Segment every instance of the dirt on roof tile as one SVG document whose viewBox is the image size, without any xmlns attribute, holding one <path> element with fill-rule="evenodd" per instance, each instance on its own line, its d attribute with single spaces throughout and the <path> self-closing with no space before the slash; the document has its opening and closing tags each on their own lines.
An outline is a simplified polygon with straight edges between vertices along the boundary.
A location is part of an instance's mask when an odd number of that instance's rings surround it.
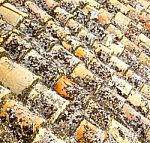
<svg viewBox="0 0 150 143">
<path fill-rule="evenodd" d="M 150 2 L 147 0 L 67 0 L 24 0 L 20 1 L 16 0 L 0 0 L 0 124 L 0 142 L 4 143 L 28 143 L 49 143 L 99 143 L 103 142 L 108 143 L 150 143 L 150 79 L 150 40 L 149 27 L 150 13 Z"/>
</svg>

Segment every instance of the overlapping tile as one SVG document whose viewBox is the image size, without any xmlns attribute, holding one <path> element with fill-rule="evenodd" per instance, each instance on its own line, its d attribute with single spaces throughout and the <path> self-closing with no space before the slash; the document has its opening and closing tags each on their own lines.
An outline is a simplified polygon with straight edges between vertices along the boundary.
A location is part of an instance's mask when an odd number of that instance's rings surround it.
<svg viewBox="0 0 150 143">
<path fill-rule="evenodd" d="M 11 89 L 11 91 L 17 94 L 21 94 L 21 93 L 32 85 L 38 78 L 37 76 L 36 76 L 32 73 L 26 69 L 17 64 L 5 57 L 2 57 L 0 60 L 0 80 L 4 86 L 5 86 Z M 18 74 L 17 75 L 17 76 L 14 75 Z"/>
<path fill-rule="evenodd" d="M 150 123 L 149 78 L 150 80 L 149 55 L 149 7 L 150 3 L 146 0 L 113 0 L 104 1 L 92 0 L 80 0 L 76 1 L 70 0 L 50 0 L 16 1 L 10 0 L 5 3 L 0 4 L 2 17 L 0 18 L 2 22 L 0 34 L 0 66 L 0 79 L 2 86 L 2 92 L 0 96 L 4 97 L 12 91 L 12 95 L 7 98 L 2 98 L 1 118 L 6 124 L 13 133 L 14 139 L 17 137 L 18 141 L 23 142 L 28 140 L 35 142 L 65 142 L 69 143 L 84 142 L 129 142 L 138 143 L 149 142 Z M 37 119 L 45 123 L 33 131 L 32 127 L 36 126 Z M 11 119 L 10 109 L 16 115 L 15 124 Z M 26 128 L 22 122 L 25 119 L 29 121 Z M 30 122 L 28 115 L 36 119 Z M 29 124 L 30 129 L 25 130 Z M 7 9 L 7 14 L 3 11 Z M 17 127 L 17 131 L 13 130 Z M 11 103 L 9 107 L 6 106 Z M 9 11 L 10 15 L 7 15 Z M 40 82 L 37 82 L 39 78 Z"/>
<path fill-rule="evenodd" d="M 14 26 L 15 26 L 19 23 L 18 22 L 22 20 L 24 16 L 26 16 L 28 15 L 24 13 L 15 8 L 14 6 L 9 3 L 4 3 L 4 4 L 0 6 L 0 13 L 6 21 Z"/>
</svg>

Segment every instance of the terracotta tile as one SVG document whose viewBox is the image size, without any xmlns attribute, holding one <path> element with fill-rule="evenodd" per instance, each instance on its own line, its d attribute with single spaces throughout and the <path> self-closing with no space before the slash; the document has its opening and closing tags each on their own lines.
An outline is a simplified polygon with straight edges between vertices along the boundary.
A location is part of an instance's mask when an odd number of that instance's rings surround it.
<svg viewBox="0 0 150 143">
<path fill-rule="evenodd" d="M 22 59 L 21 64 L 22 64 L 28 69 L 32 71 L 33 73 L 38 75 L 41 76 L 42 80 L 49 86 L 53 86 L 57 79 L 58 79 L 60 75 L 61 74 L 57 72 L 58 70 L 58 68 L 52 59 L 47 60 L 47 59 L 40 55 L 37 51 L 33 50 L 32 50 Z M 38 68 L 33 68 L 33 67 L 37 67 Z"/>
<path fill-rule="evenodd" d="M 92 93 L 98 92 L 97 91 L 102 85 L 102 79 L 101 79 L 93 74 L 91 71 L 86 68 L 84 64 L 78 64 L 78 65 L 73 71 L 71 74 L 71 76 L 75 82 L 81 86 L 82 87 L 86 88 L 86 90 Z"/>
<path fill-rule="evenodd" d="M 109 24 L 113 16 L 112 14 L 103 9 L 101 9 L 99 10 L 98 21 L 102 24 Z"/>
<path fill-rule="evenodd" d="M 24 137 L 24 139 L 29 140 L 34 138 L 34 136 L 38 131 L 38 130 L 40 127 L 45 121 L 44 119 L 35 115 L 31 112 L 19 102 L 17 102 L 13 100 L 8 100 L 3 106 L 3 107 L 0 114 L 1 119 L 8 124 L 8 123 L 14 127 L 14 130 L 18 130 L 20 132 L 15 132 L 18 137 L 20 139 Z M 26 129 L 26 128 L 31 130 L 31 132 L 28 132 Z M 11 111 L 11 112 L 8 111 L 12 110 Z M 15 116 L 12 116 L 13 115 Z"/>
<path fill-rule="evenodd" d="M 113 75 L 114 71 L 115 70 L 110 69 L 108 66 L 103 63 L 98 59 L 94 58 L 90 63 L 88 66 L 88 70 L 89 68 L 94 74 L 98 76 L 104 80 L 104 82 L 106 82 L 110 80 L 112 75 Z"/>
<path fill-rule="evenodd" d="M 68 92 L 67 86 L 68 87 L 72 87 L 72 89 L 74 85 L 75 87 L 75 83 L 69 79 L 65 76 L 62 76 L 56 83 L 54 88 L 55 90 L 56 91 L 61 95 L 64 97 L 72 99 L 74 97 L 69 97 Z"/>
<path fill-rule="evenodd" d="M 87 0 L 88 4 L 93 7 L 97 9 L 99 9 L 100 5 L 99 3 L 94 0 Z"/>
<path fill-rule="evenodd" d="M 142 52 L 148 53 L 149 49 L 149 46 L 146 44 L 142 42 L 140 44 L 139 42 L 139 47 L 144 51 Z"/>
<path fill-rule="evenodd" d="M 93 46 L 93 48 L 96 48 L 94 49 L 99 59 L 100 60 L 104 63 L 107 64 L 105 63 L 109 63 L 111 56 L 111 52 L 109 48 L 100 44 L 96 43 L 94 43 Z"/>
<path fill-rule="evenodd" d="M 148 13 L 144 11 L 142 12 L 138 15 L 138 18 L 140 22 L 145 23 L 150 20 L 150 17 Z"/>
<path fill-rule="evenodd" d="M 85 48 L 80 47 L 75 51 L 75 55 L 79 57 L 79 58 L 83 58 L 86 54 L 86 53 L 84 49 Z"/>
<path fill-rule="evenodd" d="M 144 64 L 142 63 L 141 63 L 136 72 L 136 73 L 142 77 L 145 81 L 149 83 L 150 75 L 149 77 L 150 69 L 150 68 Z"/>
<path fill-rule="evenodd" d="M 145 83 L 147 82 L 142 78 L 142 77 L 138 75 L 132 70 L 128 70 L 125 75 L 126 76 L 124 76 L 127 81 L 132 85 L 132 87 L 138 91 L 140 91 L 140 90 L 144 84 Z"/>
<path fill-rule="evenodd" d="M 78 32 L 77 37 L 81 40 L 82 40 L 83 43 L 87 43 L 86 44 L 91 46 L 94 42 L 95 41 L 99 38 L 97 37 L 93 34 L 88 31 L 88 29 L 84 28 L 82 29 L 81 29 L 79 33 Z"/>
<path fill-rule="evenodd" d="M 57 134 L 59 138 L 64 139 L 62 140 L 70 139 L 69 141 L 71 140 L 74 135 L 75 132 L 81 121 L 83 120 L 84 116 L 81 110 L 77 109 L 76 108 L 73 104 L 69 104 L 65 110 L 61 113 L 54 123 L 53 125 L 52 123 L 52 129 L 55 135 L 56 134 Z"/>
<path fill-rule="evenodd" d="M 138 68 L 142 63 L 136 55 L 129 50 L 125 48 L 124 49 L 124 50 L 122 54 L 121 54 L 119 58 L 131 67 L 129 68 L 132 69 L 136 74 L 136 72 L 138 69 Z"/>
<path fill-rule="evenodd" d="M 75 133 L 75 137 L 78 142 L 81 143 L 90 142 L 88 143 L 92 142 L 97 139 L 98 141 L 98 135 L 97 137 L 98 129 L 99 128 L 95 128 L 97 127 L 91 124 L 91 123 L 86 120 L 83 120 L 80 124 Z"/>
<path fill-rule="evenodd" d="M 3 6 L 13 11 L 14 11 L 20 15 L 24 17 L 27 17 L 29 15 L 21 11 L 16 8 L 14 8 L 16 7 L 9 3 L 4 3 Z"/>
<path fill-rule="evenodd" d="M 8 36 L 12 33 L 13 27 L 13 26 L 9 24 L 5 21 L 4 20 L 2 16 L 0 18 L 0 31 L 1 29 L 0 34 L 0 44 L 1 44 L 6 40 L 7 36 Z"/>
<path fill-rule="evenodd" d="M 65 143 L 85 142 L 128 143 L 132 142 L 139 143 L 144 143 L 149 142 L 150 116 L 149 110 L 150 106 L 149 86 L 150 72 L 148 60 L 149 60 L 149 36 L 147 23 L 149 22 L 149 3 L 145 0 L 138 0 L 134 1 L 126 0 L 110 0 L 106 2 L 95 0 L 56 0 L 20 1 L 10 0 L 11 4 L 5 3 L 0 5 L 0 14 L 4 15 L 4 19 L 0 16 L 0 43 L 4 48 L 0 48 L 0 79 L 1 89 L 0 98 L 5 97 L 5 88 L 9 88 L 11 93 L 20 94 L 26 91 L 30 92 L 18 97 L 15 101 L 3 98 L 2 104 L 6 102 L 0 114 L 2 120 L 8 125 L 20 142 L 33 142 L 37 143 L 42 142 L 67 142 Z M 46 118 L 46 129 L 42 125 L 45 120 L 42 118 Z M 19 102 L 16 100 L 21 100 L 26 107 Z M 26 12 L 30 14 L 26 17 Z M 37 83 L 39 77 L 41 81 Z M 19 29 L 14 31 L 13 28 Z M 8 10 L 2 12 L 3 9 Z M 9 93 L 6 92 L 10 98 Z M 17 61 L 20 65 L 16 64 Z"/>
<path fill-rule="evenodd" d="M 23 20 L 17 28 L 18 30 L 19 31 L 25 35 L 29 40 L 29 37 L 37 37 L 43 30 L 44 32 L 44 27 L 42 25 L 43 21 L 41 19 L 38 14 L 32 13 L 31 12 L 28 16 L 28 18 L 23 19 Z"/>
<path fill-rule="evenodd" d="M 5 86 L 10 88 L 12 92 L 17 93 L 15 94 L 20 94 L 29 87 L 39 78 L 32 73 L 26 69 L 17 64 L 5 57 L 4 57 L 0 59 L 0 70 L 1 68 L 0 75 L 0 80 L 4 85 Z M 16 75 L 18 76 L 15 76 Z"/>
<path fill-rule="evenodd" d="M 45 0 L 46 3 L 49 8 L 52 8 L 56 6 L 57 4 L 58 3 L 53 0 Z"/>
<path fill-rule="evenodd" d="M 132 78 L 132 76 L 134 73 L 135 72 L 129 69 L 126 73 L 125 76 L 126 79 L 129 79 L 131 76 Z"/>
<path fill-rule="evenodd" d="M 51 50 L 51 48 L 55 45 L 59 43 L 59 39 L 58 38 L 54 38 L 52 34 L 55 34 L 55 32 L 52 32 L 52 28 L 49 32 L 49 28 L 47 29 L 46 27 L 46 31 L 48 32 L 43 32 L 39 34 L 36 38 L 32 38 L 31 44 L 34 45 L 33 48 L 38 51 L 41 55 L 44 55 L 45 52 Z"/>
<path fill-rule="evenodd" d="M 149 31 L 150 29 L 150 22 L 147 22 L 145 26 L 146 26 Z"/>
<path fill-rule="evenodd" d="M 45 56 L 48 60 L 51 56 L 51 61 L 53 58 L 54 63 L 58 66 L 55 66 L 60 68 L 60 72 L 61 70 L 64 71 L 64 75 L 65 74 L 69 73 L 68 74 L 72 73 L 73 69 L 78 65 L 79 62 L 80 64 L 80 60 L 67 50 L 62 46 L 57 44 L 58 45 L 53 46 L 51 50 L 49 52 L 48 51 L 46 56 Z"/>
<path fill-rule="evenodd" d="M 99 104 L 104 106 L 105 108 L 109 110 L 110 109 L 112 113 L 117 115 L 122 109 L 122 108 L 126 101 L 126 99 L 119 94 L 118 95 L 117 91 L 107 85 L 108 86 L 100 88 L 98 92 L 97 92 L 95 96 L 96 100 Z"/>
<path fill-rule="evenodd" d="M 96 39 L 100 41 L 104 39 L 105 36 L 106 38 L 107 33 L 104 29 L 104 27 L 102 27 L 103 24 L 99 22 L 95 21 L 97 20 L 92 20 L 88 19 L 90 20 L 84 23 L 86 23 L 85 27 L 87 28 L 90 33 L 98 37 L 94 39 Z"/>
<path fill-rule="evenodd" d="M 0 85 L 0 99 L 3 98 L 3 97 L 8 95 L 9 93 L 10 95 L 10 90 L 7 89 Z"/>
<path fill-rule="evenodd" d="M 87 65 L 92 61 L 92 59 L 96 57 L 94 53 L 92 52 L 94 51 L 91 51 L 86 48 L 79 46 L 81 47 L 78 47 L 75 51 L 75 56 L 79 57 L 80 59 L 84 61 Z"/>
<path fill-rule="evenodd" d="M 81 0 L 82 1 L 79 0 L 75 1 L 71 0 L 62 0 L 64 1 L 59 1 L 59 4 L 58 5 L 63 9 L 69 12 L 69 13 L 73 13 L 76 9 L 81 7 L 82 9 L 82 5 L 80 5 L 80 2 L 84 2 L 83 3 L 85 2 Z"/>
</svg>

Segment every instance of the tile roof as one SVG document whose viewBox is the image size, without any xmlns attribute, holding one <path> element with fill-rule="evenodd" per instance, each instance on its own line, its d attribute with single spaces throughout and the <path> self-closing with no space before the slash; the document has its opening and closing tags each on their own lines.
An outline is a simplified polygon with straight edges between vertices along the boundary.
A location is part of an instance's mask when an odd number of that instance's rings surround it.
<svg viewBox="0 0 150 143">
<path fill-rule="evenodd" d="M 150 143 L 150 2 L 147 0 L 31 0 L 0 0 L 0 123 L 0 142 L 5 143 L 24 143 L 28 142 L 39 143 L 103 143 Z"/>
</svg>

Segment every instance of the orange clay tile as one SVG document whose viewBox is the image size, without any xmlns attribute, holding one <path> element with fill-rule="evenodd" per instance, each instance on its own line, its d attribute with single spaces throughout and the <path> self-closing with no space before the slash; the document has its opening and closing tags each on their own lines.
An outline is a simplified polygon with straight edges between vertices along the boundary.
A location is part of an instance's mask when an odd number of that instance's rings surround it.
<svg viewBox="0 0 150 143">
<path fill-rule="evenodd" d="M 106 23 L 108 20 L 106 15 L 104 13 L 103 15 L 99 15 L 98 17 L 98 21 L 101 23 Z"/>
<path fill-rule="evenodd" d="M 67 96 L 67 91 L 66 87 L 67 85 L 72 86 L 73 82 L 65 76 L 62 76 L 56 83 L 55 87 L 54 88 L 59 94 L 65 97 Z"/>
<path fill-rule="evenodd" d="M 146 26 L 149 31 L 150 29 L 150 22 L 146 23 Z"/>
<path fill-rule="evenodd" d="M 150 17 L 148 13 L 144 12 L 142 12 L 138 17 L 141 22 L 146 22 L 150 20 Z"/>
<path fill-rule="evenodd" d="M 84 48 L 80 47 L 75 51 L 75 55 L 79 57 L 80 58 L 84 57 L 86 53 L 85 52 Z"/>
<path fill-rule="evenodd" d="M 92 133 L 96 133 L 97 128 L 95 128 L 97 127 L 93 125 L 86 120 L 84 119 L 80 124 L 80 125 L 76 131 L 75 136 L 76 139 L 81 141 L 78 142 L 81 143 L 85 143 L 85 141 L 80 138 L 83 138 L 84 136 L 85 133 L 86 135 L 86 128 L 88 128 Z M 92 137 L 91 138 L 89 134 L 88 138 L 89 140 L 90 141 Z"/>
</svg>

